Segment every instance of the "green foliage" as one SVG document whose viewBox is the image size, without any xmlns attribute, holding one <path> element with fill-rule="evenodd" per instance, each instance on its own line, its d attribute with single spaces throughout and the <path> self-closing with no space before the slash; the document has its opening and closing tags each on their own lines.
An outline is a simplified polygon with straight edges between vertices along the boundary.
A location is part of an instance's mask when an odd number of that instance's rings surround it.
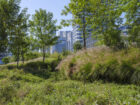
<svg viewBox="0 0 140 105">
<path fill-rule="evenodd" d="M 25 54 L 25 60 L 30 60 L 41 57 L 43 55 L 41 53 L 35 52 L 27 52 L 29 53 Z"/>
<path fill-rule="evenodd" d="M 88 105 L 95 104 L 102 105 L 106 105 L 110 104 L 111 105 L 126 104 L 130 104 L 137 105 L 140 103 L 139 98 L 139 92 L 140 88 L 138 86 L 130 85 L 126 85 L 110 84 L 108 83 L 104 84 L 100 82 L 88 83 L 88 84 L 80 82 L 67 80 L 68 81 L 52 81 L 51 79 L 38 82 L 33 82 L 23 81 L 23 79 L 17 81 L 10 79 L 8 79 L 11 73 L 15 72 L 15 71 L 11 71 L 4 79 L 0 79 L 0 90 L 1 88 L 0 95 L 0 104 L 5 105 L 12 105 L 27 104 L 31 105 L 38 104 L 48 104 L 52 105 L 55 104 L 64 105 L 68 104 L 72 105 L 77 104 L 84 104 Z M 30 76 L 29 77 L 26 73 L 26 78 L 38 78 L 35 76 L 30 74 Z M 24 76 L 24 74 L 19 72 L 20 71 L 16 71 L 17 76 L 18 75 Z M 6 72 L 8 71 L 4 70 L 0 72 L 0 74 L 4 73 L 7 74 Z"/>
<path fill-rule="evenodd" d="M 111 105 L 119 105 L 117 104 L 123 105 L 128 104 L 139 105 L 140 103 L 139 99 L 140 97 L 140 93 L 139 95 L 140 88 L 139 86 L 131 85 L 122 85 L 111 83 L 102 83 L 102 81 L 95 81 L 92 83 L 81 82 L 69 80 L 62 80 L 59 74 L 59 72 L 51 72 L 51 69 L 54 67 L 50 64 L 52 64 L 59 59 L 55 58 L 60 54 L 56 53 L 56 54 L 50 56 L 50 59 L 47 59 L 46 63 L 39 62 L 39 61 L 27 63 L 23 65 L 22 66 L 22 70 L 17 70 L 14 66 L 16 65 L 10 65 L 14 67 L 9 70 L 8 65 L 4 67 L 0 66 L 0 104 L 5 105 L 18 105 L 22 104 L 33 105 L 37 104 L 46 105 L 65 105 L 67 104 L 72 105 L 77 104 L 81 104 L 92 105 L 90 104 L 106 105 L 110 104 Z M 106 74 L 106 78 L 110 78 L 112 77 L 108 77 L 112 72 L 113 74 L 113 70 L 118 64 L 117 60 L 114 58 L 110 57 L 107 61 L 106 59 L 101 66 L 99 64 L 99 70 L 102 69 L 100 73 L 100 75 L 102 75 Z M 90 78 L 91 78 L 92 71 L 94 67 L 92 62 L 86 62 L 84 65 L 80 66 L 80 73 L 79 78 L 83 77 L 81 80 L 83 79 L 86 81 Z M 122 69 L 127 68 L 125 67 L 129 68 L 128 64 L 136 63 L 137 59 L 134 59 L 133 62 L 126 63 L 124 60 L 122 64 Z M 78 59 L 82 59 L 80 57 L 76 57 L 71 59 L 71 63 L 75 64 L 68 67 L 75 67 Z M 136 74 L 140 71 L 137 68 L 137 70 L 131 79 L 132 80 L 138 83 L 137 79 L 140 76 L 136 75 Z M 131 54 L 136 54 L 136 49 L 131 49 Z M 88 52 L 85 57 L 89 56 Z M 127 73 L 125 69 L 124 71 L 127 76 Z M 102 58 L 104 56 L 103 52 L 102 54 Z M 54 57 L 53 60 L 51 57 Z M 122 55 L 125 53 L 121 53 Z M 97 65 L 96 63 L 96 67 L 97 69 Z M 87 78 L 85 78 L 86 75 Z"/>
<path fill-rule="evenodd" d="M 1 103 L 0 101 L 1 104 L 7 101 L 11 101 L 12 97 L 15 96 L 16 88 L 16 84 L 14 87 L 14 84 L 12 84 L 7 80 L 3 81 L 1 81 L 0 86 L 0 91 L 1 89 L 0 93 L 0 97 Z"/>
<path fill-rule="evenodd" d="M 98 80 L 102 80 L 105 82 L 113 82 L 127 84 L 131 84 L 140 85 L 138 81 L 140 81 L 139 78 L 140 73 L 139 70 L 139 61 L 138 57 L 140 56 L 139 49 L 132 48 L 126 51 L 127 50 L 117 51 L 112 51 L 99 49 L 99 51 L 97 47 L 97 49 L 89 50 L 85 53 L 83 50 L 83 52 L 79 52 L 74 55 L 70 58 L 66 58 L 66 60 L 62 61 L 61 65 L 59 65 L 60 73 L 62 69 L 62 73 L 65 77 L 73 79 L 92 82 Z"/>
<path fill-rule="evenodd" d="M 4 57 L 2 60 L 3 63 L 5 64 L 10 63 L 10 57 Z"/>
<path fill-rule="evenodd" d="M 124 23 L 130 27 L 129 30 L 129 37 L 128 42 L 129 40 L 129 44 L 134 46 L 139 47 L 139 43 L 140 39 L 139 36 L 140 38 L 140 15 L 139 17 L 140 11 L 139 12 L 140 8 L 140 5 L 139 0 L 123 0 L 124 4 L 123 9 L 126 14 L 125 15 L 126 19 L 126 23 Z"/>
<path fill-rule="evenodd" d="M 0 0 L 0 52 L 4 52 L 7 51 L 8 43 L 9 42 L 8 37 L 9 36 L 11 31 L 12 31 L 11 28 L 12 26 L 15 22 L 15 18 L 17 15 L 20 9 L 19 5 L 20 1 L 21 0 Z"/>
<path fill-rule="evenodd" d="M 91 7 L 90 2 L 90 0 L 81 0 L 83 1 L 79 0 L 70 0 L 70 4 L 69 2 L 68 6 L 65 6 L 63 12 L 62 10 L 62 15 L 68 15 L 69 13 L 73 15 L 73 19 L 71 20 L 62 20 L 61 24 L 65 26 L 67 26 L 71 24 L 72 25 L 76 25 L 74 26 L 78 25 L 79 27 L 79 31 L 83 32 L 82 33 L 83 43 L 83 47 L 86 48 L 86 40 L 89 35 L 88 30 L 89 32 L 90 22 L 91 14 L 92 14 L 90 10 L 90 5 Z"/>
<path fill-rule="evenodd" d="M 17 63 L 17 69 L 19 65 L 18 66 L 19 62 L 21 56 L 24 63 L 24 56 L 27 51 L 29 48 L 29 40 L 27 32 L 28 28 L 28 21 L 29 15 L 27 13 L 27 8 L 24 9 L 20 12 L 20 10 L 17 14 L 15 23 L 14 23 L 12 28 L 11 26 L 12 32 L 10 32 L 10 38 L 9 36 L 10 40 L 10 52 L 13 52 L 11 53 L 15 56 Z"/>
<path fill-rule="evenodd" d="M 53 14 L 50 12 L 46 12 L 46 10 L 39 9 L 41 10 L 36 11 L 38 10 L 36 10 L 34 15 L 33 16 L 32 21 L 30 21 L 31 28 L 30 29 L 32 36 L 33 34 L 36 40 L 37 38 L 36 43 L 38 43 L 39 48 L 42 50 L 43 54 L 43 63 L 45 60 L 45 56 L 46 56 L 45 54 L 47 49 L 52 45 L 56 44 L 58 39 L 58 37 L 56 35 L 56 29 L 57 31 L 56 22 L 58 21 L 54 20 L 53 19 Z"/>
<path fill-rule="evenodd" d="M 81 43 L 78 41 L 74 43 L 73 48 L 75 52 L 82 49 L 82 47 Z"/>
<path fill-rule="evenodd" d="M 122 45 L 122 40 L 120 34 L 121 31 L 118 28 L 121 26 L 122 22 L 122 18 L 120 18 L 120 17 L 122 13 L 122 4 L 120 0 L 119 1 L 113 0 L 115 1 L 107 1 L 106 3 L 106 0 L 101 0 L 103 1 L 99 0 L 93 1 L 91 0 L 91 10 L 93 13 L 92 17 L 91 18 L 91 22 L 93 23 L 92 25 L 94 37 L 101 41 L 106 45 L 110 47 L 115 47 L 120 48 Z"/>
<path fill-rule="evenodd" d="M 62 56 L 66 56 L 70 55 L 71 52 L 66 50 L 63 50 L 62 52 Z"/>
</svg>

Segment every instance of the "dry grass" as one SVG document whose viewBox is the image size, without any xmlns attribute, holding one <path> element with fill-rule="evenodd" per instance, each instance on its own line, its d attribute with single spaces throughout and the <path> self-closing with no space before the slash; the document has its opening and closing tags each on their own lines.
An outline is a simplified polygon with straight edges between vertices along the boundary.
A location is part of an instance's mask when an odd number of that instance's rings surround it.
<svg viewBox="0 0 140 105">
<path fill-rule="evenodd" d="M 113 75 L 114 76 L 116 76 L 121 79 L 122 81 L 126 81 L 128 80 L 123 80 L 124 79 L 128 78 L 128 75 L 126 75 L 127 77 L 126 78 L 124 77 L 125 73 L 132 74 L 129 72 L 139 72 L 140 68 L 140 49 L 136 48 L 132 48 L 123 50 L 115 51 L 107 47 L 103 46 L 99 47 L 98 47 L 85 50 L 82 50 L 74 54 L 69 56 L 60 63 L 57 68 L 61 72 L 67 77 L 65 78 L 71 78 L 71 76 L 73 80 L 73 76 L 75 78 L 88 78 L 88 76 L 93 77 L 94 74 L 98 74 L 95 76 L 97 76 L 101 75 L 102 79 L 104 79 L 109 78 L 106 76 L 109 76 L 114 79 Z M 136 79 L 140 79 L 138 75 Z M 119 74 L 120 77 L 119 77 L 118 77 Z M 97 78 L 100 79 L 100 77 Z M 113 73 L 114 71 L 114 75 Z M 91 65 L 93 66 L 90 66 Z M 79 77 L 80 76 L 82 77 Z M 135 81 L 136 83 L 136 80 Z"/>
<path fill-rule="evenodd" d="M 113 52 L 110 48 L 103 46 L 99 47 L 97 47 L 85 50 L 78 51 L 77 53 L 70 55 L 65 59 L 62 61 L 60 63 L 57 67 L 57 69 L 61 70 L 64 66 L 65 71 L 66 70 L 70 69 L 69 68 L 69 63 L 73 62 L 74 63 L 76 64 L 76 68 L 74 69 L 78 69 L 82 65 L 88 62 L 92 62 L 94 64 L 100 61 L 101 62 L 105 60 L 107 56 L 108 57 L 112 52 L 112 56 L 113 56 Z"/>
</svg>

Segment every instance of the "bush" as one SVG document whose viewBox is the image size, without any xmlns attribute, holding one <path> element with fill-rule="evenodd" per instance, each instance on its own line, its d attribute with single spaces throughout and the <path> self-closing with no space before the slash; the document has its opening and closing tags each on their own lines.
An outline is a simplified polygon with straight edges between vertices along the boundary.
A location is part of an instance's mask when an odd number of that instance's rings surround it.
<svg viewBox="0 0 140 105">
<path fill-rule="evenodd" d="M 82 49 L 82 45 L 81 45 L 80 41 L 78 41 L 74 43 L 73 47 L 75 52 Z"/>
<path fill-rule="evenodd" d="M 6 64 L 10 63 L 10 57 L 4 57 L 2 60 L 3 63 Z"/>
<path fill-rule="evenodd" d="M 71 52 L 66 50 L 63 50 L 62 55 L 63 56 L 67 56 L 71 54 Z"/>
<path fill-rule="evenodd" d="M 3 104 L 8 101 L 11 101 L 12 97 L 14 97 L 16 94 L 16 88 L 19 88 L 15 86 L 17 86 L 17 82 L 16 84 L 14 83 L 13 83 L 7 79 L 5 80 L 3 80 L 0 84 L 0 104 L 2 104 L 3 102 Z"/>
<path fill-rule="evenodd" d="M 41 57 L 43 55 L 41 53 L 35 52 L 30 52 L 25 55 L 25 60 L 29 60 Z"/>
</svg>

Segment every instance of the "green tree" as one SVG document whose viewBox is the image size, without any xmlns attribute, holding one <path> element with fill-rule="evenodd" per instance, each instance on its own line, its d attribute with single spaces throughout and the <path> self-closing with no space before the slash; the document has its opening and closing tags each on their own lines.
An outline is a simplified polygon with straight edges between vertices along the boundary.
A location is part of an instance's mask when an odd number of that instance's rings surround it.
<svg viewBox="0 0 140 105">
<path fill-rule="evenodd" d="M 29 45 L 29 41 L 27 41 L 28 35 L 27 33 L 28 29 L 28 21 L 29 15 L 27 14 L 27 10 L 26 8 L 24 9 L 19 13 L 18 14 L 15 19 L 16 19 L 13 25 L 13 27 L 11 27 L 12 30 L 10 34 L 10 50 L 12 53 L 16 58 L 17 64 L 17 69 L 19 66 L 20 57 L 22 56 L 22 60 L 24 64 L 24 55 L 27 51 Z"/>
<path fill-rule="evenodd" d="M 120 36 L 121 30 L 120 32 L 119 28 L 122 23 L 122 19 L 121 17 L 120 19 L 121 13 L 122 15 L 121 4 L 120 0 L 107 0 L 109 1 L 103 0 L 91 0 L 91 5 L 92 3 L 91 10 L 93 14 L 92 18 L 90 19 L 93 30 L 93 33 L 98 40 L 102 42 L 106 45 L 110 47 L 116 47 L 118 48 L 122 47 L 122 43 L 123 45 L 121 38 L 121 34 Z"/>
<path fill-rule="evenodd" d="M 70 2 L 68 6 L 65 6 L 64 10 L 62 11 L 62 15 L 68 15 L 69 13 L 73 15 L 73 19 L 71 20 L 62 20 L 61 24 L 65 26 L 67 26 L 71 24 L 76 26 L 77 24 L 79 27 L 79 31 L 83 32 L 82 33 L 83 43 L 85 50 L 86 48 L 86 40 L 88 36 L 89 38 L 89 33 L 88 33 L 90 25 L 89 26 L 89 21 L 92 15 L 91 14 L 89 6 L 90 8 L 90 0 L 70 0 Z"/>
<path fill-rule="evenodd" d="M 33 17 L 31 22 L 30 20 L 31 29 L 32 36 L 33 34 L 35 39 L 38 39 L 36 40 L 39 46 L 42 50 L 43 54 L 43 62 L 45 62 L 46 51 L 48 47 L 57 43 L 58 37 L 55 36 L 56 31 L 57 29 L 56 24 L 56 20 L 53 20 L 53 14 L 50 12 L 46 12 L 46 10 L 43 10 L 41 9 L 37 11 L 36 9 L 34 16 L 33 14 Z"/>
<path fill-rule="evenodd" d="M 8 41 L 9 41 L 8 39 L 9 31 L 11 31 L 13 30 L 10 30 L 10 26 L 11 28 L 13 24 L 16 16 L 18 13 L 20 8 L 19 6 L 20 0 L 0 0 L 0 52 L 5 52 L 7 50 L 8 46 Z"/>
<path fill-rule="evenodd" d="M 124 5 L 123 8 L 125 13 L 127 14 L 125 15 L 127 20 L 126 23 L 126 24 L 130 26 L 129 33 L 129 40 L 130 44 L 135 43 L 136 43 L 137 46 L 140 46 L 140 1 L 138 0 L 123 0 L 124 2 L 123 1 Z"/>
<path fill-rule="evenodd" d="M 25 36 L 23 42 L 22 40 L 21 49 L 21 53 L 22 61 L 24 64 L 25 59 L 25 55 L 30 51 L 30 47 L 31 41 L 29 36 Z"/>
<path fill-rule="evenodd" d="M 82 49 L 82 45 L 81 45 L 80 41 L 78 41 L 74 43 L 73 47 L 75 52 Z"/>
</svg>

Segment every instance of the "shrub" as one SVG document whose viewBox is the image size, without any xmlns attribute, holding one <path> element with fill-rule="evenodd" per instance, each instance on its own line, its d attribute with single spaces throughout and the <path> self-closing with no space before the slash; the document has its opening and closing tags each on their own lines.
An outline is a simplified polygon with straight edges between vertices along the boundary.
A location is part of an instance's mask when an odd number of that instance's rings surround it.
<svg viewBox="0 0 140 105">
<path fill-rule="evenodd" d="M 2 61 L 4 64 L 8 64 L 10 61 L 10 57 L 4 57 L 2 60 Z"/>
<path fill-rule="evenodd" d="M 7 79 L 5 80 L 3 80 L 0 84 L 0 103 L 4 103 L 3 104 L 8 101 L 11 101 L 12 100 L 12 96 L 13 98 L 16 94 L 16 88 L 19 88 L 15 86 L 18 86 L 14 83 L 13 83 Z"/>
<path fill-rule="evenodd" d="M 71 52 L 66 50 L 63 50 L 62 52 L 62 56 L 67 56 L 71 54 Z"/>
<path fill-rule="evenodd" d="M 29 60 L 37 58 L 42 56 L 42 54 L 37 52 L 30 52 L 25 55 L 25 60 Z"/>
<path fill-rule="evenodd" d="M 81 45 L 80 41 L 78 41 L 74 43 L 73 47 L 75 52 L 82 49 L 82 45 Z"/>
</svg>

